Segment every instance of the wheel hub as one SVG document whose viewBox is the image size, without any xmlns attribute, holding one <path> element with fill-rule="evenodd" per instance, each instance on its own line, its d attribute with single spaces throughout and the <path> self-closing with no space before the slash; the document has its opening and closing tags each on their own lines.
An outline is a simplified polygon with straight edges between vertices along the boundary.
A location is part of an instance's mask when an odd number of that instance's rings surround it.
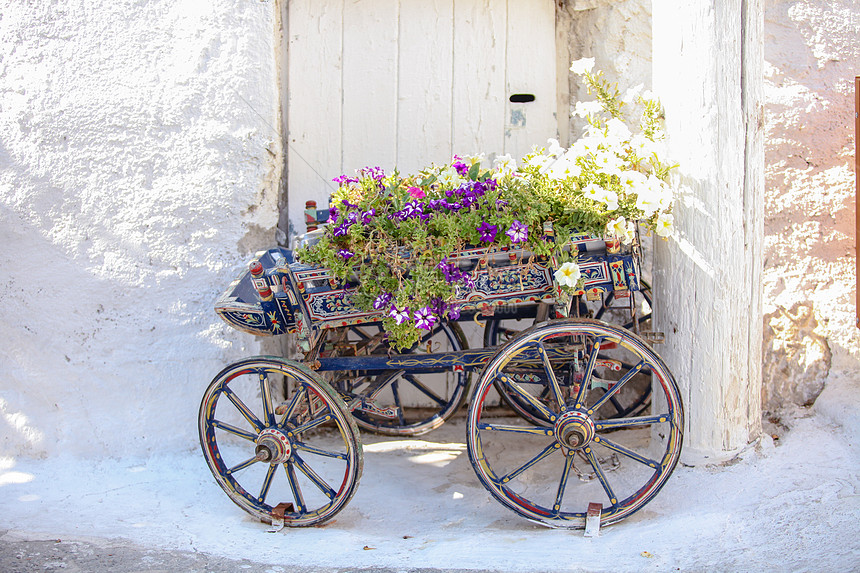
<svg viewBox="0 0 860 573">
<path fill-rule="evenodd" d="M 258 460 L 274 464 L 279 464 L 284 462 L 290 458 L 292 451 L 292 447 L 289 439 L 283 431 L 272 428 L 268 428 L 259 433 L 257 438 L 255 452 Z"/>
<path fill-rule="evenodd" d="M 576 449 L 581 448 L 589 444 L 595 436 L 595 427 L 593 422 L 584 412 L 567 412 L 560 417 L 556 422 L 555 427 L 555 433 L 557 441 L 564 447 L 570 449 Z"/>
</svg>

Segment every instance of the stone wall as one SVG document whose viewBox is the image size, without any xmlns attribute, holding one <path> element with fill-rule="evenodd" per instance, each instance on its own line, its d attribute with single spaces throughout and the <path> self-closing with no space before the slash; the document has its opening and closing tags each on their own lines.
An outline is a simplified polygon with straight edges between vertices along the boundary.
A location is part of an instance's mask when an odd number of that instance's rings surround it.
<svg viewBox="0 0 860 573">
<path fill-rule="evenodd" d="M 855 266 L 854 77 L 860 73 L 860 6 L 856 1 L 768 0 L 765 15 L 765 63 L 766 179 L 764 274 L 764 409 L 773 412 L 785 405 L 802 405 L 812 403 L 826 384 L 856 377 L 860 369 L 860 337 L 855 326 Z"/>
<path fill-rule="evenodd" d="M 860 333 L 855 325 L 855 281 L 854 76 L 860 74 L 860 4 L 849 0 L 766 0 L 765 5 L 764 42 L 765 75 L 764 82 L 765 150 L 766 169 L 763 292 L 763 409 L 772 414 L 784 406 L 810 405 L 829 381 L 834 385 L 852 384 L 860 370 Z M 611 2 L 604 0 L 577 0 L 564 3 L 559 25 L 569 31 L 571 59 L 594 56 L 598 67 L 622 85 L 651 84 L 651 0 Z M 570 89 L 572 100 L 587 98 L 572 76 Z M 572 119 L 572 134 L 578 134 L 581 124 Z"/>
</svg>

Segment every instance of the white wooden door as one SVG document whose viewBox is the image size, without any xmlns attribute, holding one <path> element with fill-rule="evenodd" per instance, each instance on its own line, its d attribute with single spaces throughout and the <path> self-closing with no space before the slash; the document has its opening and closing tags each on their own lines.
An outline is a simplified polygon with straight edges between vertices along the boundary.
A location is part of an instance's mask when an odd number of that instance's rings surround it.
<svg viewBox="0 0 860 573">
<path fill-rule="evenodd" d="M 536 145 L 545 145 L 548 138 L 557 136 L 556 86 L 555 9 L 553 0 L 289 0 L 287 25 L 288 47 L 288 159 L 289 213 L 293 235 L 305 232 L 303 212 L 306 200 L 314 199 L 323 207 L 335 186 L 330 179 L 369 165 L 408 173 L 432 163 L 448 162 L 452 156 L 485 153 L 488 159 L 507 153 L 518 159 Z"/>
</svg>

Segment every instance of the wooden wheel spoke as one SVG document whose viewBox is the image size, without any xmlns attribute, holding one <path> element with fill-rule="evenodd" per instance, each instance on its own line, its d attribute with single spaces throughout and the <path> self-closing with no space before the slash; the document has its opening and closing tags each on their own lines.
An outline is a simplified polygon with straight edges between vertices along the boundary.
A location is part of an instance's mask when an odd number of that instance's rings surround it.
<svg viewBox="0 0 860 573">
<path fill-rule="evenodd" d="M 332 501 L 336 496 L 335 490 L 330 486 L 300 457 L 294 453 L 293 456 L 293 460 L 296 467 L 324 494 Z"/>
<path fill-rule="evenodd" d="M 558 406 L 559 412 L 565 407 L 565 401 L 548 355 L 541 341 L 537 340 L 535 344 L 543 366 L 544 371 L 548 378 L 549 382 L 549 390 Z"/>
<path fill-rule="evenodd" d="M 663 414 L 659 415 L 645 416 L 601 420 L 595 421 L 595 430 L 606 430 L 630 427 L 643 426 L 666 422 L 670 419 L 668 414 Z M 601 438 L 602 442 L 605 439 Z"/>
<path fill-rule="evenodd" d="M 294 466 L 294 462 L 292 459 L 287 461 L 288 462 L 282 465 L 284 466 L 290 488 L 294 498 L 296 511 L 301 514 L 306 513 L 307 508 L 295 470 Z"/>
<path fill-rule="evenodd" d="M 230 424 L 216 420 L 212 420 L 211 425 L 215 428 L 220 429 L 250 441 L 255 441 L 258 434 L 247 431 L 236 427 Z"/>
<path fill-rule="evenodd" d="M 273 480 L 277 466 L 276 464 L 270 464 L 263 482 L 258 500 L 261 503 L 265 502 L 267 496 Z"/>
<path fill-rule="evenodd" d="M 311 420 L 292 430 L 291 431 L 294 435 L 298 435 L 329 421 L 333 418 L 328 412 L 323 415 L 318 417 Z"/>
<path fill-rule="evenodd" d="M 275 425 L 275 416 L 274 409 L 272 404 L 271 389 L 268 382 L 268 377 L 266 371 L 259 371 L 259 379 L 264 416 L 266 419 L 266 425 L 271 426 Z"/>
<path fill-rule="evenodd" d="M 222 386 L 222 391 L 228 398 L 242 415 L 253 427 L 259 433 L 265 426 L 233 391 L 233 390 L 226 386 Z"/>
<path fill-rule="evenodd" d="M 545 405 L 506 375 L 501 374 L 496 377 L 515 398 L 520 398 L 532 406 L 547 420 L 551 420 L 556 417 Z"/>
<path fill-rule="evenodd" d="M 398 381 L 395 377 L 391 384 L 391 388 L 398 418 L 399 424 L 402 426 L 406 426 L 407 422 L 404 415 L 399 392 L 399 386 Z"/>
<path fill-rule="evenodd" d="M 410 384 L 429 398 L 434 401 L 440 406 L 446 406 L 447 401 L 439 396 L 422 383 L 413 375 L 405 375 L 404 379 L 410 383 Z"/>
<path fill-rule="evenodd" d="M 576 398 L 576 403 L 581 404 L 583 403 L 591 385 L 591 380 L 603 339 L 601 338 L 596 338 L 595 340 L 584 371 L 582 380 Z"/>
<path fill-rule="evenodd" d="M 585 452 L 584 454 L 592 467 L 597 477 L 613 506 L 617 503 L 617 498 L 609 483 L 592 448 L 585 448 Z"/>
<path fill-rule="evenodd" d="M 634 460 L 642 464 L 656 469 L 659 465 L 656 461 L 649 459 L 627 448 L 609 440 L 603 437 L 600 437 L 598 442 L 598 438 L 595 438 L 595 442 L 609 449 Z"/>
<path fill-rule="evenodd" d="M 310 446 L 302 442 L 294 441 L 293 446 L 295 449 L 321 456 L 331 458 L 345 460 L 348 458 L 347 454 L 325 450 L 316 447 Z"/>
<path fill-rule="evenodd" d="M 254 456 L 232 467 L 227 469 L 225 473 L 229 475 L 239 471 L 248 467 L 259 461 L 257 457 Z"/>
<path fill-rule="evenodd" d="M 481 430 L 485 430 L 514 433 L 531 434 L 545 436 L 552 436 L 553 432 L 552 428 L 528 426 L 523 426 L 499 424 L 479 423 L 477 427 Z"/>
<path fill-rule="evenodd" d="M 297 388 L 286 410 L 279 421 L 278 425 L 283 427 L 286 421 L 292 418 L 295 414 L 299 404 L 307 395 L 306 387 L 302 386 Z"/>
<path fill-rule="evenodd" d="M 553 443 L 549 445 L 536 456 L 515 470 L 500 478 L 500 483 L 506 483 L 511 480 L 514 479 L 528 469 L 547 457 L 560 448 L 559 443 Z"/>
<path fill-rule="evenodd" d="M 639 373 L 647 363 L 643 360 L 634 366 L 599 399 L 589 409 L 593 411 L 596 411 L 615 395 L 618 391 L 638 373 Z M 615 407 L 620 409 L 618 404 L 614 403 Z"/>
<path fill-rule="evenodd" d="M 552 510 L 557 514 L 561 512 L 561 506 L 571 470 L 573 467 L 575 456 L 569 454 L 565 456 L 565 462 L 558 488 L 556 496 L 555 503 Z"/>
</svg>

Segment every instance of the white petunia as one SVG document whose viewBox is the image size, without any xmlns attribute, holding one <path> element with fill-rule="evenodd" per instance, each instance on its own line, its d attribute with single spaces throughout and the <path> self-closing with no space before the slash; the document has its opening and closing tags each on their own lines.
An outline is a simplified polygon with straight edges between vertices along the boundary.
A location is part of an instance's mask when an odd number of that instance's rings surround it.
<svg viewBox="0 0 860 573">
<path fill-rule="evenodd" d="M 620 239 L 622 243 L 629 244 L 633 240 L 635 228 L 633 222 L 628 222 L 622 217 L 618 217 L 607 222 L 606 230 L 608 235 Z"/>
<path fill-rule="evenodd" d="M 623 95 L 622 101 L 628 104 L 631 104 L 637 100 L 645 86 L 641 83 L 636 86 L 630 88 L 626 91 L 624 97 Z"/>
<path fill-rule="evenodd" d="M 510 154 L 506 154 L 501 156 L 497 156 L 494 160 L 493 165 L 495 171 L 497 171 L 500 177 L 513 172 L 517 170 L 517 164 Z"/>
<path fill-rule="evenodd" d="M 600 199 L 606 206 L 608 211 L 613 211 L 618 209 L 619 205 L 618 198 L 617 194 L 613 191 L 609 190 L 605 190 L 602 197 Z"/>
<path fill-rule="evenodd" d="M 660 195 L 649 188 L 645 187 L 637 194 L 636 205 L 637 209 L 641 210 L 646 218 L 650 217 L 660 209 Z"/>
<path fill-rule="evenodd" d="M 554 274 L 555 279 L 560 285 L 575 288 L 581 276 L 580 268 L 576 262 L 566 262 L 559 267 Z"/>
<path fill-rule="evenodd" d="M 674 232 L 674 219 L 672 213 L 661 213 L 657 218 L 655 222 L 655 233 L 661 237 L 670 237 Z"/>
<path fill-rule="evenodd" d="M 558 157 L 564 154 L 565 150 L 559 143 L 557 139 L 550 138 L 548 140 L 549 148 L 547 152 L 550 156 Z"/>
<path fill-rule="evenodd" d="M 584 118 L 600 113 L 603 109 L 601 104 L 597 101 L 585 102 L 577 101 L 574 107 L 574 115 Z"/>
<path fill-rule="evenodd" d="M 581 168 L 574 162 L 569 161 L 565 158 L 561 158 L 552 164 L 552 165 L 547 173 L 550 178 L 557 180 L 565 179 L 569 177 L 578 177 L 581 173 Z"/>
<path fill-rule="evenodd" d="M 604 191 L 601 187 L 594 183 L 589 183 L 583 190 L 584 196 L 595 201 L 599 201 L 603 195 Z"/>
<path fill-rule="evenodd" d="M 590 72 L 594 68 L 595 62 L 595 58 L 583 58 L 573 62 L 569 70 L 579 75 L 583 75 Z"/>
<path fill-rule="evenodd" d="M 631 132 L 625 123 L 621 119 L 613 118 L 607 121 L 608 136 L 616 138 L 621 141 L 628 141 L 631 137 Z"/>
</svg>

